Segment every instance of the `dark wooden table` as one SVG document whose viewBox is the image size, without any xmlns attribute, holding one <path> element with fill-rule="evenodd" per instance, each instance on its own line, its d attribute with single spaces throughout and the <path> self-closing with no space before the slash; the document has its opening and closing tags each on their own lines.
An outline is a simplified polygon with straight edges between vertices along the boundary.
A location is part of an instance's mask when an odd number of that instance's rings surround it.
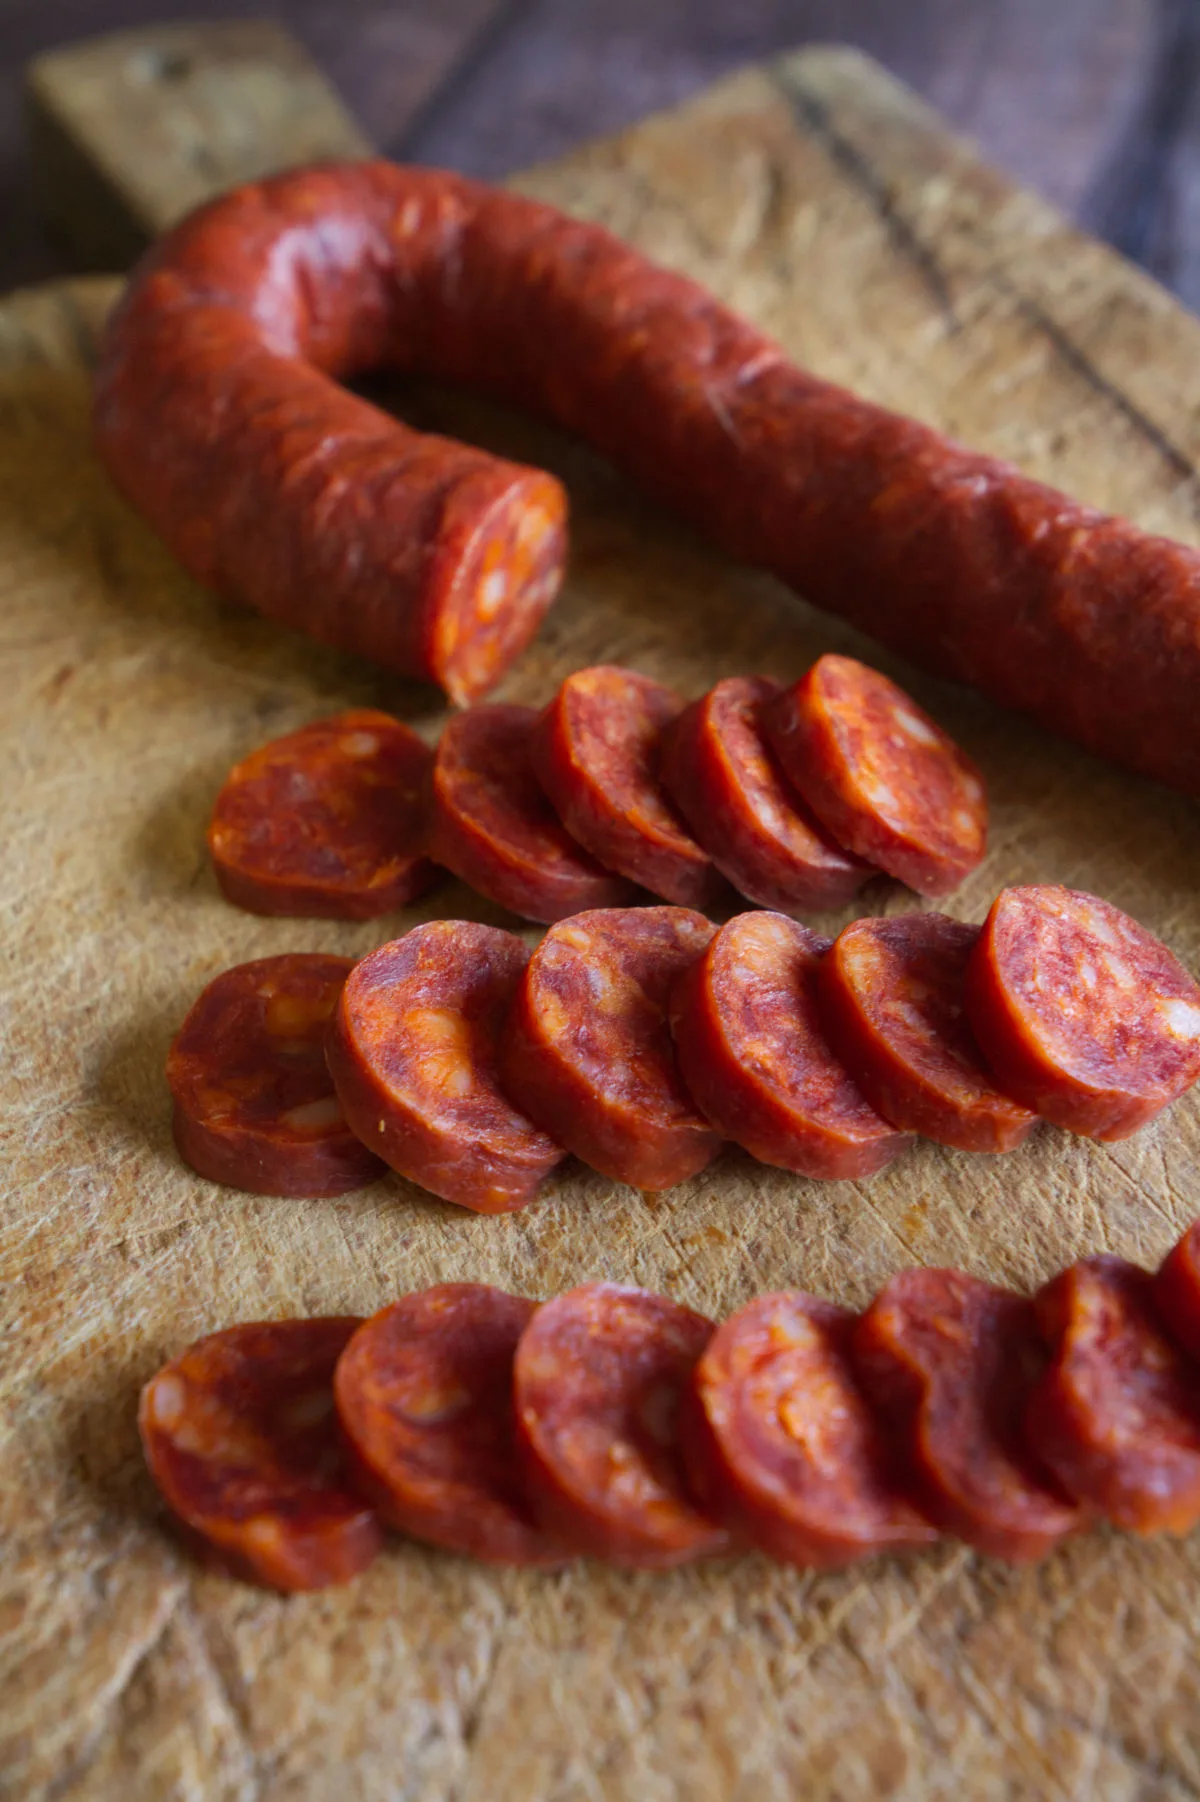
<svg viewBox="0 0 1200 1802">
<path fill-rule="evenodd" d="M 379 145 L 391 154 L 495 177 L 679 99 L 731 67 L 805 41 L 841 39 L 869 51 L 923 94 L 999 162 L 1144 265 L 1200 308 L 1200 0 L 0 0 L 0 289 L 66 271 L 69 260 L 44 238 L 28 195 L 19 78 L 26 59 L 45 48 L 98 32 L 172 18 L 270 16 L 283 20 L 313 51 Z"/>
</svg>

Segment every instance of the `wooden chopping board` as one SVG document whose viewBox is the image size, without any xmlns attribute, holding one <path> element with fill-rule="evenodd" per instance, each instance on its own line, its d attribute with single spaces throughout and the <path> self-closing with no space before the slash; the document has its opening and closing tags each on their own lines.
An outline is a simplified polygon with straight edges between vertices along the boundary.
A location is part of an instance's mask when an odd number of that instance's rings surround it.
<svg viewBox="0 0 1200 1802">
<path fill-rule="evenodd" d="M 243 1196 L 196 1179 L 172 1152 L 162 1066 L 169 1039 L 198 988 L 226 964 L 288 949 L 361 953 L 430 914 L 511 921 L 454 883 L 408 914 L 367 926 L 257 920 L 220 901 L 202 846 L 209 804 L 228 765 L 264 738 L 350 704 L 390 707 L 432 737 L 442 718 L 430 694 L 312 646 L 198 590 L 114 494 L 87 446 L 88 363 L 117 283 L 98 279 L 27 291 L 0 305 L 0 574 L 7 675 L 1 796 L 5 982 L 2 1420 L 0 1793 L 6 1797 L 225 1802 L 790 1802 L 790 1798 L 1181 1798 L 1200 1794 L 1200 1546 L 1094 1534 L 1031 1570 L 1006 1569 L 957 1546 L 830 1576 L 788 1571 L 757 1557 L 666 1575 L 496 1572 L 397 1541 L 368 1575 L 344 1590 L 284 1601 L 194 1569 L 163 1529 L 134 1431 L 137 1389 L 160 1363 L 197 1335 L 244 1318 L 375 1309 L 402 1291 L 449 1278 L 489 1280 L 536 1296 L 600 1276 L 650 1285 L 719 1316 L 759 1292 L 795 1284 L 857 1304 L 898 1267 L 947 1263 L 1026 1288 L 1075 1256 L 1104 1249 L 1153 1262 L 1200 1209 L 1200 1097 L 1124 1144 L 1102 1148 L 1044 1129 L 1020 1153 L 990 1161 L 924 1144 L 870 1184 L 811 1184 L 729 1153 L 694 1182 L 652 1199 L 574 1167 L 524 1214 L 480 1220 L 392 1179 L 339 1201 L 308 1204 Z M 676 111 L 519 179 L 516 186 L 609 226 L 755 318 L 804 363 L 1156 529 L 1196 542 L 1200 501 L 1200 325 L 1143 277 L 978 161 L 908 94 L 856 54 L 820 49 L 738 76 Z M 824 649 L 851 649 L 899 675 L 983 765 L 993 798 L 992 851 L 949 908 L 977 921 L 1003 883 L 1061 880 L 1108 896 L 1200 967 L 1200 836 L 1191 803 L 1105 766 L 963 692 L 919 676 L 759 575 L 731 565 L 630 493 L 593 454 L 527 422 L 412 389 L 411 416 L 479 436 L 566 475 L 576 513 L 567 592 L 503 695 L 540 704 L 569 669 L 600 658 L 628 662 L 693 694 L 729 672 L 795 675 Z"/>
</svg>

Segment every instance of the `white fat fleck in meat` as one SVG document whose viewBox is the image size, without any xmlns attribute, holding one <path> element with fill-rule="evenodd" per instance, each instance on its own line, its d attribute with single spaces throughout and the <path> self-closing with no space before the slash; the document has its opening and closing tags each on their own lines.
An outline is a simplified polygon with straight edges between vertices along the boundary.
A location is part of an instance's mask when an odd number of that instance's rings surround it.
<svg viewBox="0 0 1200 1802">
<path fill-rule="evenodd" d="M 183 1415 L 186 1403 L 186 1387 L 180 1379 L 170 1374 L 165 1374 L 156 1379 L 150 1389 L 150 1413 L 155 1425 L 168 1430 L 174 1427 Z"/>
<path fill-rule="evenodd" d="M 1170 1033 L 1177 1038 L 1192 1040 L 1200 1039 L 1200 1008 L 1190 1002 L 1177 998 L 1170 998 L 1160 1002 L 1160 1012 Z"/>
<path fill-rule="evenodd" d="M 899 816 L 901 812 L 897 796 L 887 783 L 877 779 L 862 784 L 869 798 L 880 813 L 887 817 L 893 818 Z"/>
<path fill-rule="evenodd" d="M 920 744 L 932 748 L 938 745 L 938 735 L 919 717 L 903 708 L 896 708 L 893 713 L 894 722 L 904 733 Z"/>
<path fill-rule="evenodd" d="M 365 758 L 373 755 L 379 750 L 379 740 L 374 734 L 363 731 L 356 731 L 345 735 L 339 740 L 340 748 L 346 755 L 355 758 Z"/>
<path fill-rule="evenodd" d="M 477 598 L 477 615 L 484 622 L 492 620 L 505 602 L 508 592 L 508 576 L 503 569 L 496 569 L 489 572 L 480 583 Z"/>
<path fill-rule="evenodd" d="M 1098 980 L 1098 974 L 1094 964 L 1089 960 L 1085 959 L 1080 962 L 1078 969 L 1078 975 L 1084 986 L 1090 991 L 1096 988 Z"/>
<path fill-rule="evenodd" d="M 954 823 L 959 832 L 968 837 L 975 831 L 976 823 L 973 817 L 964 809 L 957 809 L 953 816 Z"/>
<path fill-rule="evenodd" d="M 1100 953 L 1100 960 L 1114 984 L 1123 989 L 1135 989 L 1138 985 L 1138 979 L 1135 971 L 1126 958 L 1105 951 Z"/>
<path fill-rule="evenodd" d="M 343 1119 L 342 1109 L 335 1096 L 326 1096 L 290 1109 L 281 1115 L 281 1124 L 300 1131 L 320 1131 L 340 1124 Z"/>
<path fill-rule="evenodd" d="M 962 785 L 969 799 L 976 804 L 982 802 L 984 795 L 983 785 L 975 776 L 965 772 L 962 777 Z"/>
</svg>

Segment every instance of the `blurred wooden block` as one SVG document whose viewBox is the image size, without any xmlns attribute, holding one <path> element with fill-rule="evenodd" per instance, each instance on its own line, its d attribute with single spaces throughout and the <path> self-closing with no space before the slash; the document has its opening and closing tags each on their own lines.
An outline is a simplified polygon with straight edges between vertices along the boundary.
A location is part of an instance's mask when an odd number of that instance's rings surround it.
<svg viewBox="0 0 1200 1802">
<path fill-rule="evenodd" d="M 172 25 L 120 33 L 49 52 L 32 62 L 25 78 L 29 133 L 39 203 L 54 230 L 64 237 L 88 268 L 123 268 L 153 238 L 202 201 L 225 188 L 286 168 L 323 159 L 368 155 L 369 143 L 311 57 L 286 31 L 268 21 L 237 21 L 203 25 Z"/>
</svg>

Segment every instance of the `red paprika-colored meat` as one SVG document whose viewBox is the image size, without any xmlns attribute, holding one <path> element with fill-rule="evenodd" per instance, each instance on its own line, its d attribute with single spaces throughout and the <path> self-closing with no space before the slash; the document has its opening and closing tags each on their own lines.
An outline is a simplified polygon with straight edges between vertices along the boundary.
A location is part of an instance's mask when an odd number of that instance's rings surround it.
<svg viewBox="0 0 1200 1802">
<path fill-rule="evenodd" d="M 433 754 L 417 735 L 393 717 L 371 709 L 356 709 L 309 725 L 265 745 L 234 767 L 219 793 L 207 836 L 219 885 L 228 900 L 255 913 L 296 917 L 365 920 L 399 909 L 429 889 L 438 873 L 427 856 L 428 777 Z"/>
<path fill-rule="evenodd" d="M 332 1388 L 336 1361 L 360 1321 L 351 1317 L 241 1324 L 199 1340 L 157 1373 L 142 1391 L 138 1424 L 149 1471 L 169 1508 L 213 1562 L 234 1574 L 282 1591 L 312 1590 L 347 1581 L 370 1564 L 383 1542 L 377 1519 L 348 1480 L 339 1440 Z"/>
<path fill-rule="evenodd" d="M 1193 1358 L 1200 1360 L 1200 1220 L 1196 1220 L 1165 1259 L 1155 1277 L 1154 1302 L 1158 1313 L 1172 1338 Z"/>
<path fill-rule="evenodd" d="M 693 1372 L 693 1408 L 685 1415 L 685 1453 L 696 1494 L 715 1517 L 773 1557 L 792 1564 L 828 1569 L 880 1552 L 931 1544 L 938 1534 L 899 1488 L 883 1434 L 857 1383 L 850 1357 L 851 1312 L 811 1296 L 795 1292 L 760 1296 L 717 1328 Z"/>
<path fill-rule="evenodd" d="M 716 1155 L 722 1140 L 697 1110 L 681 1078 L 667 1019 L 668 998 L 674 981 L 703 950 L 716 928 L 698 914 L 683 909 L 662 907 L 589 911 L 552 927 L 534 952 L 516 992 L 500 1045 L 500 1076 L 507 1095 L 558 1142 L 603 1174 L 648 1190 L 666 1189 L 701 1171 Z"/>
<path fill-rule="evenodd" d="M 766 731 L 788 779 L 836 842 L 925 895 L 936 896 L 949 892 L 981 862 L 986 848 L 987 813 L 983 782 L 978 770 L 933 720 L 902 690 L 877 671 L 846 657 L 826 655 L 764 711 Z"/>
<path fill-rule="evenodd" d="M 500 1563 L 555 1564 L 569 1556 L 535 1525 L 518 1471 L 512 1403 L 513 1358 L 519 1338 L 537 1304 L 482 1284 L 452 1283 L 411 1294 L 380 1311 L 357 1329 L 339 1360 L 335 1378 L 336 1403 L 359 1489 L 371 1498 L 384 1524 L 445 1549 Z"/>
<path fill-rule="evenodd" d="M 340 1101 L 353 1130 L 398 1172 L 446 1200 L 488 1215 L 527 1204 L 564 1152 L 506 1099 L 497 1081 L 497 1039 L 529 954 L 519 938 L 498 929 L 462 921 L 434 921 L 378 948 L 356 966 L 343 992 L 326 1047 L 328 1065 Z"/>
<path fill-rule="evenodd" d="M 591 907 L 619 905 L 632 895 L 632 885 L 600 864 L 567 832 L 536 781 L 530 759 L 531 733 L 537 717 L 532 709 L 514 706 L 479 706 L 450 720 L 442 732 L 434 763 L 431 843 L 435 859 L 489 899 L 525 917 L 548 923 Z"/>
<path fill-rule="evenodd" d="M 324 1038 L 353 960 L 321 954 L 287 954 L 234 967 L 212 981 L 193 1005 L 169 1051 L 165 1076 L 173 1099 L 173 1131 L 181 1157 L 200 1175 L 235 1188 L 271 1195 L 318 1198 L 336 1195 L 364 1186 L 383 1174 L 384 1165 L 351 1131 L 325 1066 Z"/>
<path fill-rule="evenodd" d="M 870 1103 L 893 1125 L 969 1152 L 1005 1152 L 1021 1144 L 1036 1123 L 1036 1115 L 997 1089 L 986 1069 L 965 1017 L 965 972 L 979 929 L 935 913 L 858 920 L 843 930 L 821 965 L 818 982 L 821 1020 L 835 1051 L 849 1069 Z"/>
<path fill-rule="evenodd" d="M 742 895 L 764 907 L 789 912 L 828 908 L 849 900 L 875 871 L 836 844 L 788 783 L 761 725 L 764 710 L 780 692 L 780 685 L 767 678 L 727 678 L 684 710 L 664 731 L 660 770 L 666 789 L 718 869 Z"/>
<path fill-rule="evenodd" d="M 904 1271 L 888 1282 L 853 1328 L 854 1366 L 877 1415 L 896 1444 L 924 1512 L 945 1531 L 994 1556 L 1017 1562 L 1039 1558 L 1081 1525 L 1080 1511 L 1031 1455 L 1022 1438 L 1023 1417 L 1032 1386 L 1047 1364 L 1031 1301 L 957 1271 L 928 1269 Z"/>
<path fill-rule="evenodd" d="M 532 745 L 537 778 L 569 832 L 606 866 L 670 902 L 703 910 L 721 903 L 728 891 L 707 852 L 692 838 L 664 791 L 659 775 L 659 753 L 664 731 L 684 705 L 668 687 L 633 671 L 606 665 L 578 671 L 568 677 L 540 716 Z"/>
<path fill-rule="evenodd" d="M 1069 1493 L 1122 1528 L 1137 1533 L 1187 1533 L 1200 1518 L 1200 1366 L 1183 1356 L 1165 1337 L 1155 1311 L 1154 1280 L 1150 1274 L 1114 1256 L 1096 1256 L 1074 1264 L 1046 1285 L 1035 1298 L 1039 1326 L 1052 1358 L 1030 1398 L 1025 1417 L 1026 1441 Z"/>
<path fill-rule="evenodd" d="M 697 1359 L 712 1330 L 710 1321 L 660 1295 L 607 1283 L 589 1283 L 540 1306 L 520 1338 L 514 1365 L 515 1412 L 526 1480 L 536 1514 L 553 1536 L 578 1551 L 637 1568 L 666 1568 L 726 1549 L 727 1535 L 695 1506 L 688 1491 L 678 1439 L 680 1402 Z"/>
<path fill-rule="evenodd" d="M 1200 989 L 1165 945 L 1114 905 L 1082 892 L 1048 885 L 1005 889 L 994 902 L 968 963 L 966 990 L 969 1024 L 999 1086 L 1018 1100 L 1067 1130 L 1105 1140 L 1119 1140 L 1140 1129 L 1200 1076 Z"/>
<path fill-rule="evenodd" d="M 689 1091 L 713 1127 L 763 1161 L 816 1178 L 867 1178 L 888 1164 L 909 1142 L 869 1105 L 825 1038 L 817 1008 L 818 969 L 829 944 L 797 922 L 772 912 L 743 913 L 727 923 L 674 985 L 669 1013 L 680 1070 Z"/>
</svg>

